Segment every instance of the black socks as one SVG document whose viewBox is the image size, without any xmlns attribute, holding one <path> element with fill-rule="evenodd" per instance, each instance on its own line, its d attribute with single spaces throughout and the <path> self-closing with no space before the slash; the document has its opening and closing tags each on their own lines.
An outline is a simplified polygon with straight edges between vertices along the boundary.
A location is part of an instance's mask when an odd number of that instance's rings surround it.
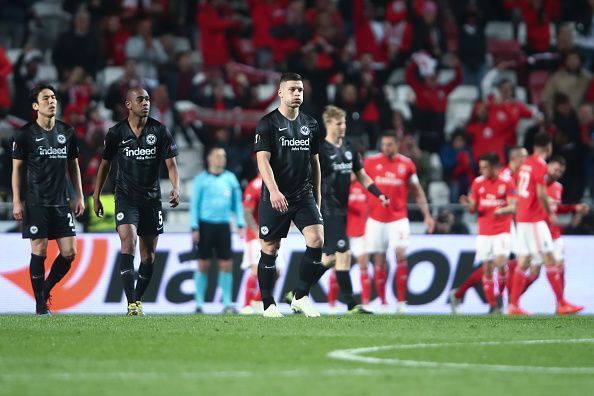
<svg viewBox="0 0 594 396">
<path fill-rule="evenodd" d="M 45 300 L 43 294 L 43 288 L 45 277 L 45 270 L 44 266 L 45 256 L 39 256 L 31 253 L 30 266 L 30 277 L 31 283 L 37 306 L 45 304 Z"/>
<path fill-rule="evenodd" d="M 319 267 L 321 264 L 322 248 L 314 248 L 307 246 L 301 263 L 299 277 L 299 283 L 297 288 L 295 291 L 295 299 L 299 299 L 309 294 L 310 287 L 312 286 L 316 278 L 316 274 L 320 271 Z"/>
<path fill-rule="evenodd" d="M 277 256 L 270 255 L 263 252 L 261 254 L 258 266 L 258 281 L 261 293 L 264 311 L 271 305 L 276 303 L 272 295 L 276 276 L 276 270 L 275 261 Z"/>
<path fill-rule="evenodd" d="M 68 259 L 63 256 L 59 254 L 54 261 L 52 265 L 50 273 L 47 278 L 44 284 L 43 288 L 44 298 L 47 299 L 50 293 L 53 288 L 59 281 L 63 279 L 65 275 L 70 271 L 73 259 Z"/>
<path fill-rule="evenodd" d="M 347 304 L 349 310 L 350 310 L 357 305 L 355 298 L 354 300 L 352 284 L 350 276 L 349 270 L 336 270 L 336 277 L 341 293 L 343 302 Z"/>
<path fill-rule="evenodd" d="M 141 301 L 144 294 L 150 282 L 153 272 L 153 263 L 147 263 L 141 262 L 139 266 L 137 284 L 136 282 L 135 297 L 136 301 Z"/>
<path fill-rule="evenodd" d="M 133 303 L 137 300 L 135 299 L 134 282 L 134 255 L 126 254 L 120 253 L 120 271 L 123 288 L 128 302 L 128 304 Z"/>
</svg>

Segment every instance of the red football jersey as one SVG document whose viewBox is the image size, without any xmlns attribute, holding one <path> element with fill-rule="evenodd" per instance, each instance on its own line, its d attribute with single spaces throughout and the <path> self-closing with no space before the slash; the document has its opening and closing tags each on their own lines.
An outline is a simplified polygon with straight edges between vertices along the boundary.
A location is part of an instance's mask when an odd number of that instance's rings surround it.
<svg viewBox="0 0 594 396">
<path fill-rule="evenodd" d="M 507 205 L 508 198 L 515 197 L 515 184 L 511 177 L 507 177 L 500 174 L 491 179 L 481 176 L 477 177 L 472 183 L 470 196 L 472 200 L 476 202 L 476 208 L 478 215 L 478 231 L 479 235 L 494 235 L 510 232 L 513 215 L 511 214 L 498 216 L 493 213 L 496 209 Z"/>
<path fill-rule="evenodd" d="M 357 181 L 351 183 L 349 193 L 347 213 L 347 228 L 346 233 L 348 237 L 360 237 L 364 235 L 365 231 L 365 225 L 367 217 L 367 196 L 366 189 Z"/>
<path fill-rule="evenodd" d="M 380 153 L 366 159 L 364 163 L 364 169 L 378 187 L 390 200 L 390 207 L 384 207 L 378 198 L 370 194 L 368 199 L 369 205 L 369 217 L 375 220 L 383 222 L 392 222 L 407 217 L 407 204 L 408 186 L 412 176 L 416 177 L 416 167 L 412 160 L 400 154 L 396 155 L 391 159 Z"/>
<path fill-rule="evenodd" d="M 257 224 L 258 214 L 258 207 L 260 199 L 260 195 L 262 190 L 262 180 L 260 176 L 258 176 L 249 183 L 244 192 L 243 201 L 243 206 L 254 210 L 253 215 Z M 246 225 L 246 242 L 259 238 L 258 234 L 254 232 L 251 228 Z"/>
<path fill-rule="evenodd" d="M 554 213 L 558 213 L 559 206 L 561 205 L 562 200 L 563 186 L 558 182 L 552 182 L 547 187 L 547 194 L 549 198 L 549 204 L 551 205 L 551 209 Z M 561 227 L 558 225 L 552 225 L 548 217 L 546 220 L 549 227 L 553 241 L 561 237 Z"/>
<path fill-rule="evenodd" d="M 520 166 L 517 177 L 517 190 L 518 200 L 516 218 L 517 222 L 531 222 L 546 221 L 548 216 L 537 196 L 537 185 L 545 185 L 546 181 L 547 167 L 545 160 L 534 154 L 525 159 Z"/>
</svg>

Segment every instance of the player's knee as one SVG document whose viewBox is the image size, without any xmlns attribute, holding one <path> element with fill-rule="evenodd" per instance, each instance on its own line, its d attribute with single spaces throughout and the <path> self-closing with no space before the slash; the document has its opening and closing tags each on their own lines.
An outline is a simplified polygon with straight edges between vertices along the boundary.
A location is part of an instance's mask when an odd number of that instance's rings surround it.
<svg viewBox="0 0 594 396">
<path fill-rule="evenodd" d="M 60 253 L 64 259 L 68 261 L 68 262 L 72 262 L 75 259 L 76 255 L 76 250 L 74 249 L 70 250 L 67 250 Z"/>
<path fill-rule="evenodd" d="M 323 246 L 324 240 L 323 242 L 323 237 L 320 233 L 309 238 L 309 240 L 307 243 L 307 245 L 313 248 L 320 248 L 320 250 Z"/>
<path fill-rule="evenodd" d="M 153 264 L 155 260 L 155 253 L 153 252 L 148 252 L 150 253 L 145 253 L 141 255 L 141 261 L 146 265 L 153 265 Z"/>
</svg>

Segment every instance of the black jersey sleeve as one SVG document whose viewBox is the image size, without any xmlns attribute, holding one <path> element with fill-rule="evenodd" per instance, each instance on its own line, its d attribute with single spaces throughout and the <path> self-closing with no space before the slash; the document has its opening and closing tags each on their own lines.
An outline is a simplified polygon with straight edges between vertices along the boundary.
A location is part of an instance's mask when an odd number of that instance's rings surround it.
<svg viewBox="0 0 594 396">
<path fill-rule="evenodd" d="M 16 131 L 13 142 L 12 151 L 12 158 L 20 160 L 26 160 L 28 155 L 29 148 L 28 147 L 28 142 L 27 135 L 25 131 L 21 129 Z"/>
<path fill-rule="evenodd" d="M 257 125 L 256 130 L 254 141 L 254 152 L 263 151 L 272 152 L 272 138 L 273 134 L 270 123 L 267 118 L 262 118 Z"/>
<path fill-rule="evenodd" d="M 75 132 L 72 128 L 70 131 L 70 135 L 68 151 L 68 159 L 73 159 L 78 158 L 79 154 L 78 138 L 77 137 Z"/>
<path fill-rule="evenodd" d="M 113 129 L 109 129 L 109 130 L 105 137 L 104 144 L 103 159 L 110 161 L 114 158 L 117 153 L 118 149 L 118 138 L 115 133 Z"/>
<path fill-rule="evenodd" d="M 362 169 L 363 169 L 363 162 L 360 155 L 357 151 L 352 150 L 353 156 L 353 172 L 357 173 L 358 172 Z"/>
<path fill-rule="evenodd" d="M 167 159 L 175 157 L 178 155 L 178 148 L 172 136 L 168 130 L 165 126 L 162 127 L 162 131 L 161 148 L 160 146 L 161 151 L 161 155 L 163 159 Z"/>
<path fill-rule="evenodd" d="M 321 142 L 320 129 L 318 124 L 316 120 L 314 120 L 312 124 L 313 129 L 312 134 L 312 138 L 310 150 L 310 155 L 315 155 L 320 153 L 320 146 Z"/>
</svg>

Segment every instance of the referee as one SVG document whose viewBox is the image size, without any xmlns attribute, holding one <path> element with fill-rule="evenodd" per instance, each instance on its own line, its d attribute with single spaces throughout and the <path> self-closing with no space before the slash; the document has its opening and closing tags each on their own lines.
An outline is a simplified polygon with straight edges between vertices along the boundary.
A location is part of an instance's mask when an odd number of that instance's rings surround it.
<svg viewBox="0 0 594 396">
<path fill-rule="evenodd" d="M 259 234 L 262 251 L 258 266 L 258 278 L 261 291 L 265 317 L 283 317 L 276 305 L 272 292 L 276 275 L 276 261 L 281 239 L 286 237 L 292 221 L 305 237 L 306 248 L 299 271 L 299 283 L 291 303 L 292 311 L 304 313 L 308 317 L 320 317 L 319 313 L 311 303 L 308 296 L 310 289 L 321 266 L 322 247 L 324 238 L 323 229 L 323 219 L 319 210 L 321 199 L 321 176 L 319 158 L 320 132 L 317 120 L 300 112 L 299 108 L 303 101 L 303 79 L 298 73 L 284 73 L 281 77 L 278 92 L 280 99 L 280 106 L 260 119 L 256 129 L 254 150 L 257 157 L 258 168 L 264 183 L 258 211 Z"/>
<path fill-rule="evenodd" d="M 55 89 L 49 85 L 39 85 L 30 91 L 29 97 L 37 116 L 35 121 L 27 124 L 17 131 L 14 139 L 12 155 L 13 161 L 12 181 L 13 199 L 13 215 L 16 220 L 23 220 L 23 238 L 31 240 L 30 278 L 36 302 L 36 315 L 50 315 L 47 303 L 52 289 L 68 272 L 76 254 L 75 229 L 74 219 L 67 194 L 66 167 L 74 187 L 76 195 L 73 205 L 76 217 L 82 215 L 85 209 L 82 190 L 80 171 L 77 158 L 79 152 L 76 135 L 72 127 L 56 119 L 57 105 Z M 50 273 L 46 280 L 44 264 L 46 257 L 48 240 L 57 240 L 60 253 L 53 263 Z M 26 172 L 26 184 L 23 192 L 21 187 L 22 174 Z"/>
<path fill-rule="evenodd" d="M 193 242 L 198 245 L 198 270 L 194 273 L 195 287 L 196 313 L 202 313 L 206 289 L 208 282 L 208 270 L 213 251 L 216 253 L 219 268 L 218 285 L 221 289 L 224 308 L 222 313 L 237 313 L 232 304 L 233 279 L 232 272 L 230 219 L 232 213 L 242 236 L 244 227 L 244 217 L 241 188 L 236 177 L 232 172 L 225 170 L 226 164 L 226 154 L 224 148 L 214 147 L 207 152 L 207 169 L 195 177 L 190 202 L 190 217 Z"/>
<path fill-rule="evenodd" d="M 116 159 L 118 167 L 115 191 L 116 227 L 121 243 L 121 251 L 119 257 L 120 270 L 124 291 L 128 302 L 127 311 L 128 316 L 144 315 L 142 304 L 142 297 L 152 277 L 156 246 L 159 235 L 163 233 L 163 219 L 159 178 L 160 163 L 165 162 L 172 187 L 169 197 L 170 207 L 176 207 L 179 203 L 179 177 L 175 157 L 178 153 L 177 147 L 171 135 L 165 126 L 149 116 L 150 98 L 146 90 L 139 88 L 128 89 L 125 100 L 125 105 L 129 113 L 128 117 L 110 128 L 106 136 L 103 157 L 99 167 L 93 196 L 95 215 L 103 217 L 103 208 L 100 198 L 101 192 L 111 167 L 112 160 Z M 134 286 L 134 261 L 137 239 L 140 240 L 140 251 L 141 261 L 138 271 L 138 280 Z"/>
</svg>

